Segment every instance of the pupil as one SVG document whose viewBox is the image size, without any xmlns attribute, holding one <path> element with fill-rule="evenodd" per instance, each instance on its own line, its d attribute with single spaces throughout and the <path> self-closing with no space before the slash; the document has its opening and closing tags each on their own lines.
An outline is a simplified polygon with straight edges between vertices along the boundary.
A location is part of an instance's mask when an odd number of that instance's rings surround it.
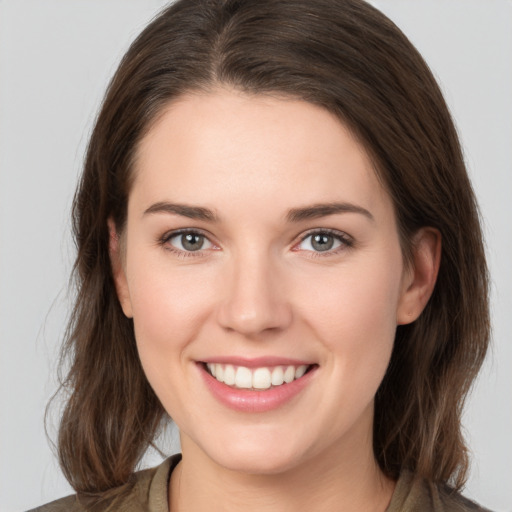
<svg viewBox="0 0 512 512">
<path fill-rule="evenodd" d="M 186 250 L 191 251 L 196 251 L 201 249 L 204 240 L 202 235 L 194 234 L 189 233 L 189 234 L 182 235 L 182 245 Z"/>
<path fill-rule="evenodd" d="M 332 236 L 327 234 L 318 234 L 313 236 L 312 245 L 315 250 L 320 251 L 326 251 L 332 248 L 333 244 L 334 244 L 334 240 Z"/>
</svg>

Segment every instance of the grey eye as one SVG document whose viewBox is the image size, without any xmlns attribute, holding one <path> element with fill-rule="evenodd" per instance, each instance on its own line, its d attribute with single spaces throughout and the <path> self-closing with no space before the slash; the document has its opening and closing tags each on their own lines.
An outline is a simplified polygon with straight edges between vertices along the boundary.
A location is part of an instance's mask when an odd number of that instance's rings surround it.
<svg viewBox="0 0 512 512">
<path fill-rule="evenodd" d="M 188 233 L 180 233 L 173 236 L 169 239 L 169 243 L 178 249 L 183 251 L 190 252 L 198 251 L 204 249 L 210 248 L 212 245 L 207 238 L 203 235 L 199 233 L 190 232 Z"/>
<path fill-rule="evenodd" d="M 325 252 L 339 247 L 345 243 L 341 238 L 341 236 L 337 236 L 333 234 L 326 232 L 316 232 L 318 233 L 313 233 L 305 237 L 301 242 L 298 247 L 302 250 L 317 252 Z"/>
<path fill-rule="evenodd" d="M 334 243 L 334 236 L 327 234 L 317 234 L 312 236 L 311 241 L 311 245 L 315 250 L 320 251 L 325 251 L 329 250 L 333 247 Z"/>
</svg>

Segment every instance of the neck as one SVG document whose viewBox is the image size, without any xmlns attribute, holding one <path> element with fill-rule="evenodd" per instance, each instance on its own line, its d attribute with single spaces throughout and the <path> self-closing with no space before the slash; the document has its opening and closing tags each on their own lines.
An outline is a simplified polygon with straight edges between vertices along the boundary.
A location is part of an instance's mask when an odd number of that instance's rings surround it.
<svg viewBox="0 0 512 512">
<path fill-rule="evenodd" d="M 172 474 L 170 485 L 170 512 L 194 511 L 227 512 L 243 510 L 247 512 L 281 512 L 295 510 L 314 510 L 318 512 L 354 512 L 362 510 L 384 512 L 390 502 L 395 483 L 384 476 L 374 459 L 370 433 L 363 449 L 361 444 L 352 444 L 346 449 L 330 449 L 328 453 L 319 453 L 289 470 L 273 474 L 249 474 L 225 468 L 217 464 L 186 436 L 182 436 L 182 446 L 183 458 Z"/>
</svg>

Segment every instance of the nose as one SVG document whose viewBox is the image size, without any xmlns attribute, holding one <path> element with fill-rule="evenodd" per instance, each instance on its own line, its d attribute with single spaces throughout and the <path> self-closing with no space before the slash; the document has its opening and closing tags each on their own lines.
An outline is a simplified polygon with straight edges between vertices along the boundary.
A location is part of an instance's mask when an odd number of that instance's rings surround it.
<svg viewBox="0 0 512 512">
<path fill-rule="evenodd" d="M 253 254 L 249 257 L 237 259 L 227 273 L 227 277 L 224 282 L 224 293 L 218 309 L 218 322 L 225 330 L 237 332 L 246 336 L 252 337 L 267 332 L 284 330 L 292 321 L 292 309 L 286 293 L 282 270 L 279 265 L 273 264 L 268 256 L 263 254 L 259 256 Z"/>
</svg>

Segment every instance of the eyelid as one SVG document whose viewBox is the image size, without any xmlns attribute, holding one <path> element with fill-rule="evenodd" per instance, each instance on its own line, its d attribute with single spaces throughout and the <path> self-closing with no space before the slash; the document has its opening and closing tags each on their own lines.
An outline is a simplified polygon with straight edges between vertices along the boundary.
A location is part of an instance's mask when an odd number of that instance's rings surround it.
<svg viewBox="0 0 512 512">
<path fill-rule="evenodd" d="M 203 236 L 211 241 L 211 235 L 203 230 L 199 228 L 180 228 L 176 229 L 172 229 L 166 232 L 158 238 L 161 241 L 168 240 L 175 236 L 182 234 L 195 234 Z"/>
</svg>

